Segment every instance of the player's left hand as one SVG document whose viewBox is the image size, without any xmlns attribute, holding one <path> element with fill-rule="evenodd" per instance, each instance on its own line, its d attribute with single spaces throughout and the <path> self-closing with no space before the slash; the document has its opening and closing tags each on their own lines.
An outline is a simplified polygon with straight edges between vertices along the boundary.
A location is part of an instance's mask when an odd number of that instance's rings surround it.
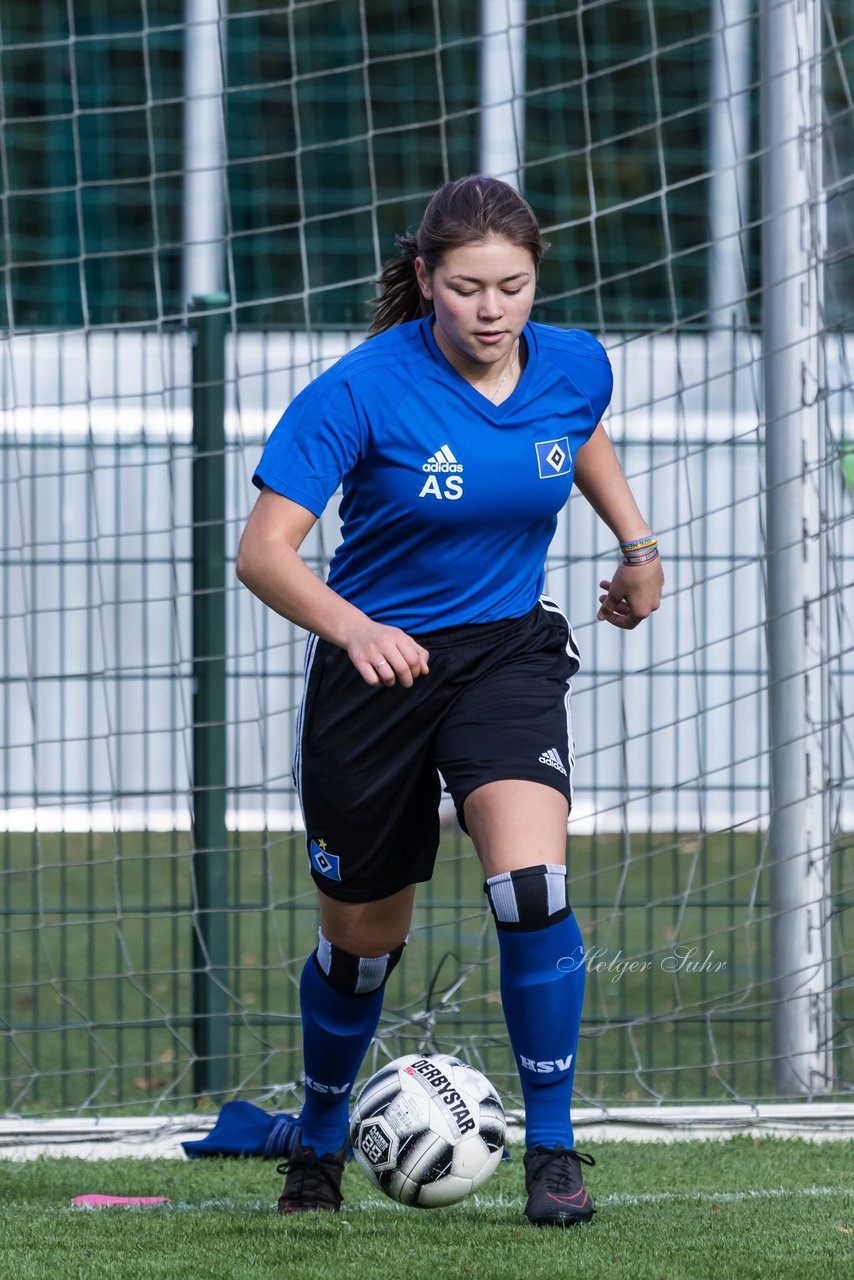
<svg viewBox="0 0 854 1280">
<path fill-rule="evenodd" d="M 621 629 L 632 629 L 659 608 L 664 584 L 664 577 L 660 557 L 643 565 L 619 565 L 612 580 L 603 580 L 599 584 L 605 594 L 599 596 L 600 608 L 596 618 Z"/>
</svg>

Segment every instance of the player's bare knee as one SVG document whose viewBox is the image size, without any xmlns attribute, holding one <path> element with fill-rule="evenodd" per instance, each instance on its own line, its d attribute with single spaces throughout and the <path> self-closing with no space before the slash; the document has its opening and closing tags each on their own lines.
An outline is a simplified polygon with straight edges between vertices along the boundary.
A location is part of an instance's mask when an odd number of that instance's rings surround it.
<svg viewBox="0 0 854 1280">
<path fill-rule="evenodd" d="M 368 958 L 376 958 L 393 951 L 405 941 L 410 929 L 415 888 L 410 887 L 385 899 L 363 903 L 342 902 L 320 893 L 320 924 L 324 935 L 332 944 L 353 955 Z"/>
</svg>

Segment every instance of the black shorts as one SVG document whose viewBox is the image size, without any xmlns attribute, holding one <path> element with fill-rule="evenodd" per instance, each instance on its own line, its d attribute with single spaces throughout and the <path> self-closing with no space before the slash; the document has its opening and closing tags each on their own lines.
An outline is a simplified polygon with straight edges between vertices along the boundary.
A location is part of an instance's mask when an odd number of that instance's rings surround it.
<svg viewBox="0 0 854 1280">
<path fill-rule="evenodd" d="M 412 688 L 367 685 L 343 650 L 313 635 L 308 639 L 304 691 L 297 724 L 294 775 L 303 811 L 311 873 L 321 891 L 338 900 L 360 902 L 384 898 L 411 884 L 431 879 L 439 841 L 440 772 L 455 803 L 462 829 L 466 796 L 484 783 L 508 779 L 531 780 L 558 789 L 571 805 L 574 750 L 569 711 L 569 681 L 579 668 L 579 653 L 569 623 L 554 603 L 545 597 L 522 618 L 450 628 L 413 637 L 429 651 L 430 674 L 416 679 Z"/>
</svg>

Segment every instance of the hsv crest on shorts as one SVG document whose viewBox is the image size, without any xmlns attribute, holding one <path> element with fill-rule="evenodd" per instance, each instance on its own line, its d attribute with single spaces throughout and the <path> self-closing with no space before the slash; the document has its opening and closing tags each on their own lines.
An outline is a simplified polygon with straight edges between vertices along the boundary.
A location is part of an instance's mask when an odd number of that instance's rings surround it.
<svg viewBox="0 0 854 1280">
<path fill-rule="evenodd" d="M 319 841 L 312 839 L 309 846 L 309 854 L 311 865 L 322 875 L 330 879 L 341 881 L 339 857 L 329 852 L 323 839 Z"/>
</svg>

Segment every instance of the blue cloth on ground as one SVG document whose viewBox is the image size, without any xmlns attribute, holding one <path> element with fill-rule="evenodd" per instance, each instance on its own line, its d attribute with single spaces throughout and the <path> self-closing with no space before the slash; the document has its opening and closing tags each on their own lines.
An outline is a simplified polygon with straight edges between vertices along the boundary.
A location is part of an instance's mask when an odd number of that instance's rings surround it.
<svg viewBox="0 0 854 1280">
<path fill-rule="evenodd" d="M 271 1159 L 290 1156 L 299 1131 L 300 1113 L 283 1113 L 271 1114 L 246 1101 L 234 1101 L 224 1104 L 213 1129 L 204 1139 L 183 1141 L 181 1145 L 189 1158 L 243 1156 Z M 510 1160 L 509 1151 L 505 1148 L 502 1159 Z M 348 1148 L 347 1159 L 352 1159 L 352 1148 Z"/>
<path fill-rule="evenodd" d="M 228 1102 L 223 1105 L 214 1127 L 204 1139 L 180 1143 L 189 1158 L 225 1156 L 255 1156 L 263 1158 L 279 1158 L 290 1155 L 299 1131 L 299 1115 L 283 1113 L 271 1114 L 248 1102 L 239 1100 Z"/>
</svg>

